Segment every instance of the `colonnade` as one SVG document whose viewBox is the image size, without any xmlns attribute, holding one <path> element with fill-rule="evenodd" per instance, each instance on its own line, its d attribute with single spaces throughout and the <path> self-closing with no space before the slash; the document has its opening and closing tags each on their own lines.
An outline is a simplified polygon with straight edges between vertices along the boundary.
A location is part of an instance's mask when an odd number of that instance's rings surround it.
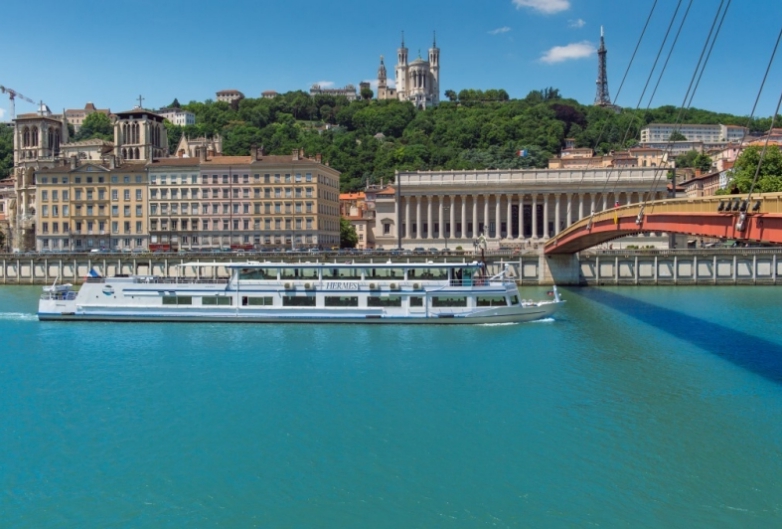
<svg viewBox="0 0 782 529">
<path fill-rule="evenodd" d="M 620 205 L 632 204 L 651 199 L 648 191 L 621 191 L 617 192 L 598 192 L 568 193 L 558 192 L 516 193 L 440 194 L 402 195 L 398 212 L 398 220 L 401 224 L 402 238 L 409 240 L 455 240 L 474 239 L 481 235 L 489 239 L 545 240 L 558 234 L 568 226 L 590 214 Z M 663 193 L 656 192 L 654 199 L 663 199 Z"/>
</svg>

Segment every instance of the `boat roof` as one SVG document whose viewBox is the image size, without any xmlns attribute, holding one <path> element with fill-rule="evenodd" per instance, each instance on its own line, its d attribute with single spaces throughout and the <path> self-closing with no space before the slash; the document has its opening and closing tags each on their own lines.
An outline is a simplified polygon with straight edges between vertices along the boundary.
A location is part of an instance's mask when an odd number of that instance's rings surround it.
<svg viewBox="0 0 782 529">
<path fill-rule="evenodd" d="M 179 267 L 223 267 L 230 269 L 275 268 L 477 268 L 484 265 L 476 261 L 469 263 L 464 262 L 458 263 L 451 262 L 447 263 L 427 262 L 423 263 L 375 262 L 370 263 L 336 262 L 296 262 L 298 263 L 263 261 L 249 261 L 245 262 L 188 262 L 175 265 Z"/>
</svg>

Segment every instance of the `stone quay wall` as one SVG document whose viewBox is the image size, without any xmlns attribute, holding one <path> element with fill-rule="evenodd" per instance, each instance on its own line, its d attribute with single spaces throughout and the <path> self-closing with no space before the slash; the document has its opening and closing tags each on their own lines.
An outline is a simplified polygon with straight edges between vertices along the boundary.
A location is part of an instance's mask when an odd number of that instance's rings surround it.
<svg viewBox="0 0 782 529">
<path fill-rule="evenodd" d="M 586 252 L 576 255 L 545 256 L 538 253 L 491 255 L 486 256 L 489 273 L 494 275 L 507 267 L 509 274 L 522 286 L 560 285 L 565 286 L 652 285 L 782 285 L 782 248 L 736 248 L 731 249 L 629 250 Z M 206 266 L 216 263 L 255 261 L 312 263 L 327 262 L 386 263 L 389 259 L 401 262 L 422 262 L 427 261 L 470 262 L 477 259 L 472 254 L 460 256 L 319 256 L 303 257 L 239 255 L 230 254 L 197 256 L 169 254 L 145 256 L 102 254 L 20 255 L 8 254 L 0 257 L 0 285 L 46 285 L 55 282 L 81 284 L 93 269 L 102 276 L 125 275 L 157 276 L 165 278 L 184 277 L 217 278 L 230 275 L 224 266 Z M 204 263 L 203 267 L 179 266 L 187 263 Z"/>
</svg>

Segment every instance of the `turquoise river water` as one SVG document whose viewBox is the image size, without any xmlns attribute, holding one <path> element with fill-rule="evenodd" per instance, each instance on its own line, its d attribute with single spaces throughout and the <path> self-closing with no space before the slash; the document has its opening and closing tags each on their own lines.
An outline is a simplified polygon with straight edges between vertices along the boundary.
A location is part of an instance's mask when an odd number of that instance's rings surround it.
<svg viewBox="0 0 782 529">
<path fill-rule="evenodd" d="M 778 312 L 782 289 L 757 287 L 599 288 L 563 290 L 567 303 L 554 320 L 517 325 L 444 327 L 434 326 L 40 323 L 34 318 L 39 287 L 0 288 L 0 527 L 25 528 L 144 527 L 391 527 L 781 527 L 782 521 L 782 326 Z M 545 290 L 528 289 L 523 297 L 543 297 Z"/>
</svg>

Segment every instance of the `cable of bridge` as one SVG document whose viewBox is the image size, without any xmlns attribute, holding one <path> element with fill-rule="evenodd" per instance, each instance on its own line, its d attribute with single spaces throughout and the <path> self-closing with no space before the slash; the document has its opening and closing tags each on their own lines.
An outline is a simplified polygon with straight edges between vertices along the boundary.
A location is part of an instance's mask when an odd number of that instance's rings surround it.
<svg viewBox="0 0 782 529">
<path fill-rule="evenodd" d="M 647 30 L 659 0 L 654 0 L 649 13 L 629 62 L 626 68 L 621 82 L 615 96 L 614 101 L 617 101 L 621 93 L 628 75 Z M 606 129 L 610 119 L 604 121 L 593 148 L 596 152 L 597 151 Z M 575 193 L 579 193 L 588 169 L 584 169 L 581 173 L 581 178 L 577 183 L 575 189 Z M 569 218 L 572 213 L 572 200 L 569 199 L 566 212 Z M 609 137 L 616 125 L 615 121 L 609 132 Z M 683 0 L 679 0 L 679 6 L 680 6 Z"/>
<path fill-rule="evenodd" d="M 683 0 L 679 0 L 669 23 L 664 37 L 659 48 L 654 62 L 635 110 L 639 109 L 645 94 L 666 44 L 681 7 Z M 690 0 L 686 9 L 667 57 L 658 77 L 658 84 L 665 72 L 672 53 L 676 46 L 683 27 L 693 3 L 693 0 Z M 613 168 L 609 168 L 606 180 L 601 190 L 600 194 L 605 197 L 608 186 L 610 184 Z M 590 218 L 587 224 L 587 231 L 591 228 L 596 211 L 593 209 L 590 213 Z M 627 129 L 622 143 L 625 143 L 632 127 L 632 120 Z M 621 173 L 622 167 L 620 168 L 617 177 L 617 184 Z M 616 183 L 611 191 L 615 193 Z M 651 97 L 646 109 L 651 105 Z"/>
<path fill-rule="evenodd" d="M 721 10 L 726 0 L 721 0 L 705 42 L 686 92 L 676 120 L 674 124 L 674 131 L 680 125 L 686 111 L 689 109 L 700 82 L 703 73 L 708 64 L 714 44 L 719 36 L 727 12 L 733 0 L 728 0 L 724 12 Z M 655 173 L 651 190 L 649 196 L 654 196 L 657 190 L 657 186 L 664 168 L 660 168 Z M 643 220 L 644 210 L 649 200 L 648 196 L 642 203 L 635 222 L 640 225 Z M 674 140 L 669 139 L 666 148 L 666 153 L 670 154 L 673 147 Z M 673 184 L 675 187 L 675 180 Z"/>
</svg>

